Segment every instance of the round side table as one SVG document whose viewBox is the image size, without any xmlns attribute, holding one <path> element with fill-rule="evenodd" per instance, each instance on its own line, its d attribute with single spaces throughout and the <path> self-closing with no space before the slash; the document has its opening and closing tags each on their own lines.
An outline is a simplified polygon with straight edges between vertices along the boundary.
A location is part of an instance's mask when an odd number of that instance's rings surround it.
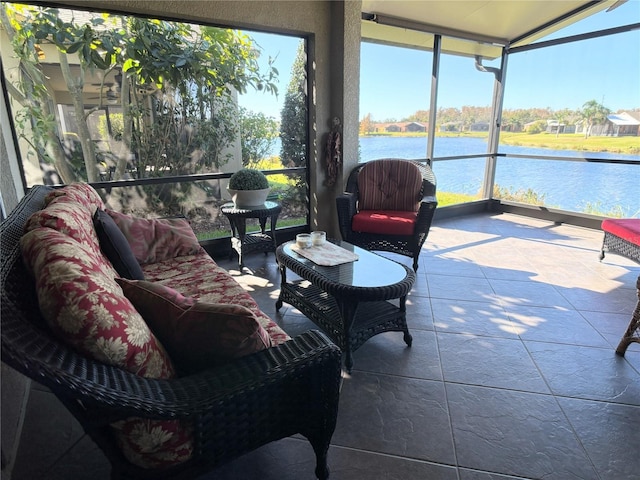
<svg viewBox="0 0 640 480">
<path fill-rule="evenodd" d="M 233 250 L 237 251 L 240 271 L 244 266 L 243 261 L 244 255 L 254 252 L 275 252 L 277 246 L 276 241 L 275 233 L 277 218 L 281 211 L 281 206 L 278 202 L 270 201 L 266 201 L 263 205 L 245 208 L 237 208 L 233 202 L 226 203 L 221 207 L 221 211 L 228 219 L 231 225 L 232 235 L 231 241 Z M 246 234 L 246 221 L 249 217 L 258 219 L 261 230 L 259 233 Z M 270 231 L 266 232 L 266 220 L 270 218 Z"/>
</svg>

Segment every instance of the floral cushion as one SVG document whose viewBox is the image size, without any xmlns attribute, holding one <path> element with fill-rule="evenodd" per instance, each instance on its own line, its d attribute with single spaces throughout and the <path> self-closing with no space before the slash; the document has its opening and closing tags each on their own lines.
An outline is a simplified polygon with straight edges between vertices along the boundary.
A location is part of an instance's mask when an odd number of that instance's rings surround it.
<svg viewBox="0 0 640 480">
<path fill-rule="evenodd" d="M 110 216 L 103 210 L 97 208 L 93 218 L 93 222 L 100 244 L 100 248 L 112 264 L 120 276 L 125 278 L 139 280 L 144 280 L 144 275 L 137 260 L 136 259 L 126 238 Z"/>
<path fill-rule="evenodd" d="M 85 207 L 88 211 L 93 212 L 97 208 L 105 208 L 102 199 L 96 190 L 87 183 L 72 183 L 62 188 L 54 190 L 47 195 L 45 199 L 45 205 L 47 205 L 60 197 L 65 197 L 81 206 Z"/>
<path fill-rule="evenodd" d="M 28 267 L 34 273 L 40 310 L 53 332 L 63 341 L 89 357 L 107 364 L 116 366 L 143 377 L 169 379 L 175 377 L 175 369 L 167 353 L 114 280 L 115 271 L 90 244 L 81 243 L 66 235 L 53 229 L 40 227 L 27 232 L 21 239 L 22 254 Z M 131 418 L 113 424 L 117 439 L 125 455 L 131 462 L 146 468 L 164 466 L 187 460 L 192 455 L 193 441 L 190 426 L 178 421 L 162 421 Z"/>
<path fill-rule="evenodd" d="M 358 174 L 359 210 L 379 210 L 418 211 L 421 198 L 420 193 L 422 189 L 422 175 L 419 168 L 414 164 L 408 161 L 385 159 L 367 162 Z"/>
<path fill-rule="evenodd" d="M 86 243 L 93 246 L 98 246 L 98 239 L 91 220 L 92 212 L 83 207 L 79 207 L 78 203 L 65 196 L 60 196 L 54 198 L 45 209 L 35 212 L 28 220 L 25 226 L 25 231 L 29 231 L 41 227 L 48 227 L 56 230 L 68 236 L 81 243 Z"/>
<path fill-rule="evenodd" d="M 182 218 L 154 219 L 146 219 L 135 217 L 110 210 L 106 210 L 127 239 L 138 262 L 142 265 L 156 262 L 179 256 L 190 255 L 203 251 L 188 221 Z"/>
<path fill-rule="evenodd" d="M 195 373 L 206 368 L 222 364 L 231 359 L 255 353 L 271 346 L 271 341 L 267 332 L 260 324 L 252 311 L 243 306 L 231 304 L 211 304 L 184 296 L 175 290 L 158 283 L 117 279 L 125 294 L 166 348 L 177 367 L 186 374 Z"/>
<path fill-rule="evenodd" d="M 159 282 L 172 288 L 186 296 L 196 298 L 204 302 L 213 303 L 242 305 L 252 311 L 264 329 L 268 332 L 273 345 L 278 345 L 291 338 L 269 317 L 259 309 L 258 305 L 248 292 L 225 270 L 219 266 L 215 262 L 205 251 L 199 254 L 174 258 L 152 264 L 142 265 L 145 279 L 149 281 Z"/>
</svg>

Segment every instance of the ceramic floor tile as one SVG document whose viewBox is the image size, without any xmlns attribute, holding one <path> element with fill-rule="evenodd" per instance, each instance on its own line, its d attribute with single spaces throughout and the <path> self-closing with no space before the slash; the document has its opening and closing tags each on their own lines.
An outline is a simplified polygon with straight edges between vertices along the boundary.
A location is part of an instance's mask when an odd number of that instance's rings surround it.
<svg viewBox="0 0 640 480">
<path fill-rule="evenodd" d="M 317 480 L 314 472 L 316 463 L 312 447 L 306 440 L 295 438 L 286 438 L 279 441 L 273 442 L 253 451 L 198 478 L 198 480 Z M 334 460 L 331 448 L 328 457 L 329 468 L 332 469 Z"/>
<path fill-rule="evenodd" d="M 450 420 L 445 399 L 443 382 L 396 377 L 360 372 L 355 372 L 350 378 L 345 378 L 342 387 L 336 430 L 332 441 L 335 445 L 428 461 L 453 465 L 455 461 L 450 425 Z"/>
<path fill-rule="evenodd" d="M 30 414 L 25 417 L 19 448 L 16 454 L 15 467 L 12 477 L 15 480 L 26 480 L 32 478 L 45 478 L 48 471 L 63 455 L 83 437 L 84 433 L 80 425 L 57 399 L 52 393 L 37 389 L 32 389 L 29 395 L 27 410 Z"/>
<path fill-rule="evenodd" d="M 496 297 L 500 299 L 500 303 L 506 306 L 544 306 L 571 309 L 572 305 L 551 285 L 538 282 L 524 282 L 490 279 L 489 281 L 491 286 L 495 292 Z"/>
<path fill-rule="evenodd" d="M 554 394 L 569 397 L 607 401 L 635 405 L 640 405 L 640 375 L 626 360 L 615 354 L 614 349 L 566 345 L 525 341 L 525 343 L 540 371 Z"/>
<path fill-rule="evenodd" d="M 296 336 L 311 329 L 318 330 L 322 330 L 310 320 L 297 310 L 288 313 L 282 316 L 279 316 L 277 320 L 278 325 L 290 336 Z"/>
<path fill-rule="evenodd" d="M 438 333 L 437 336 L 442 365 L 443 374 L 445 382 L 450 382 L 510 389 L 530 392 L 549 393 L 549 390 L 521 341 L 512 339 L 483 337 L 460 334 Z"/>
<path fill-rule="evenodd" d="M 599 478 L 591 465 L 585 452 L 553 396 L 462 385 L 447 384 L 447 397 L 451 415 L 458 465 L 462 467 L 510 475 L 555 480 L 577 479 L 594 480 Z"/>
<path fill-rule="evenodd" d="M 482 265 L 482 272 L 487 279 L 505 280 L 512 281 L 532 281 L 537 275 L 537 273 L 530 264 L 526 263 L 526 264 L 519 266 L 515 264 L 499 266 L 494 266 Z"/>
<path fill-rule="evenodd" d="M 602 347 L 609 347 L 607 340 L 577 311 L 560 308 L 524 306 L 507 306 L 506 309 L 509 317 L 517 326 L 519 335 L 522 339 L 558 343 Z"/>
<path fill-rule="evenodd" d="M 628 347 L 625 354 L 623 358 L 640 374 L 640 343 L 631 343 Z"/>
<path fill-rule="evenodd" d="M 60 458 L 49 470 L 43 478 L 50 480 L 107 480 L 111 479 L 111 469 L 110 464 L 106 457 L 93 441 L 89 437 L 85 435 L 73 448 Z"/>
<path fill-rule="evenodd" d="M 431 303 L 433 311 L 435 329 L 440 332 L 450 332 L 511 338 L 517 338 L 518 331 L 515 324 L 510 320 L 503 307 L 499 305 L 495 300 L 491 303 L 458 300 L 454 301 L 443 299 L 432 299 Z"/>
<path fill-rule="evenodd" d="M 602 479 L 613 480 L 636 480 L 640 471 L 640 456 L 632 452 L 640 443 L 640 407 L 592 401 L 564 398 L 559 398 L 559 403 L 588 453 L 590 458 Z"/>
<path fill-rule="evenodd" d="M 330 452 L 331 480 L 361 480 L 365 479 L 388 480 L 417 480 L 421 479 L 458 480 L 455 467 L 393 456 L 358 450 L 336 447 L 331 447 Z"/>
<path fill-rule="evenodd" d="M 595 329 L 608 341 L 609 345 L 615 349 L 626 330 L 627 329 L 632 316 L 631 312 L 627 313 L 593 312 L 587 311 L 580 311 L 581 316 L 587 320 L 590 324 Z"/>
<path fill-rule="evenodd" d="M 427 274 L 430 298 L 435 299 L 464 300 L 473 301 L 484 301 L 489 302 L 496 298 L 495 294 L 488 281 L 484 278 L 468 277 L 457 275 L 449 275 Z"/>
<path fill-rule="evenodd" d="M 415 329 L 428 330 L 434 330 L 433 319 L 431 308 L 431 300 L 427 297 L 415 295 L 408 295 L 406 302 L 406 314 L 407 324 L 410 331 Z"/>
<path fill-rule="evenodd" d="M 524 477 L 520 476 L 516 477 L 505 475 L 462 468 L 459 468 L 459 480 L 533 480 L 528 477 Z"/>
<path fill-rule="evenodd" d="M 463 258 L 451 255 L 447 256 L 446 254 L 439 253 L 425 260 L 425 271 L 429 274 L 452 275 L 463 275 L 467 277 L 474 277 L 483 278 L 484 276 L 483 272 L 479 265 L 472 260 L 467 258 Z"/>
<path fill-rule="evenodd" d="M 411 332 L 413 339 L 412 346 L 408 347 L 404 341 L 402 332 L 385 332 L 370 339 L 354 353 L 354 366 L 353 374 L 358 375 L 357 371 L 362 371 L 407 377 L 435 380 L 442 380 L 442 376 L 435 333 L 431 331 L 416 330 Z"/>
<path fill-rule="evenodd" d="M 560 294 L 566 298 L 572 305 L 575 309 L 591 311 L 619 313 L 632 312 L 637 302 L 637 298 L 636 289 L 626 288 L 619 288 L 604 292 L 595 292 L 590 290 L 575 288 L 557 287 Z"/>
</svg>

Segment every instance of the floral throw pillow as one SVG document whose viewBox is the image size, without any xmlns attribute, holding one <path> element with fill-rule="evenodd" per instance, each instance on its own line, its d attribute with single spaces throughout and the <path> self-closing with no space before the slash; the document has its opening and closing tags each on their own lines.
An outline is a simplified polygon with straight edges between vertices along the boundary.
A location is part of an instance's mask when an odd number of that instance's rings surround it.
<svg viewBox="0 0 640 480">
<path fill-rule="evenodd" d="M 22 252 L 26 263 L 34 275 L 40 310 L 54 333 L 64 342 L 90 358 L 147 378 L 171 379 L 176 377 L 175 368 L 164 348 L 114 280 L 114 270 L 102 259 L 102 255 L 85 243 L 81 243 L 52 228 L 40 227 L 27 232 L 21 239 Z M 162 467 L 189 460 L 193 450 L 193 439 L 191 426 L 176 420 L 151 420 L 139 418 L 130 418 L 113 424 L 116 439 L 128 460 L 144 468 Z"/>
<path fill-rule="evenodd" d="M 86 183 L 79 182 L 68 185 L 62 188 L 55 189 L 46 196 L 45 201 L 45 206 L 61 197 L 64 197 L 86 208 L 92 212 L 97 208 L 105 208 L 102 199 L 96 190 L 90 185 Z"/>
<path fill-rule="evenodd" d="M 152 263 L 179 256 L 196 254 L 201 251 L 201 247 L 188 221 L 182 218 L 150 219 L 135 217 L 110 210 L 106 210 L 127 239 L 136 258 L 141 265 Z"/>
<path fill-rule="evenodd" d="M 258 352 L 271 346 L 271 338 L 250 309 L 240 305 L 207 303 L 184 296 L 175 290 L 158 283 L 123 279 L 117 279 L 127 297 L 141 314 L 156 335 L 167 349 L 176 366 L 186 374 L 194 373 L 210 367 L 222 364 L 232 359 Z"/>
</svg>

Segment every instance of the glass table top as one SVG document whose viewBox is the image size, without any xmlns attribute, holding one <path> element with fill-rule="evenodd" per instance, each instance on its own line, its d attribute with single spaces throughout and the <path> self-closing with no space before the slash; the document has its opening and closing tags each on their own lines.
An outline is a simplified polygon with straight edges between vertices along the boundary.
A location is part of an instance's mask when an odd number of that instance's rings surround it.
<svg viewBox="0 0 640 480">
<path fill-rule="evenodd" d="M 305 268 L 313 270 L 316 274 L 320 275 L 333 282 L 351 286 L 367 288 L 384 287 L 401 282 L 410 274 L 403 265 L 361 248 L 340 240 L 328 240 L 333 243 L 358 255 L 358 260 L 334 266 L 321 266 L 295 252 L 291 247 L 296 243 L 292 241 L 283 244 L 281 248 L 283 253 L 294 259 Z"/>
</svg>

